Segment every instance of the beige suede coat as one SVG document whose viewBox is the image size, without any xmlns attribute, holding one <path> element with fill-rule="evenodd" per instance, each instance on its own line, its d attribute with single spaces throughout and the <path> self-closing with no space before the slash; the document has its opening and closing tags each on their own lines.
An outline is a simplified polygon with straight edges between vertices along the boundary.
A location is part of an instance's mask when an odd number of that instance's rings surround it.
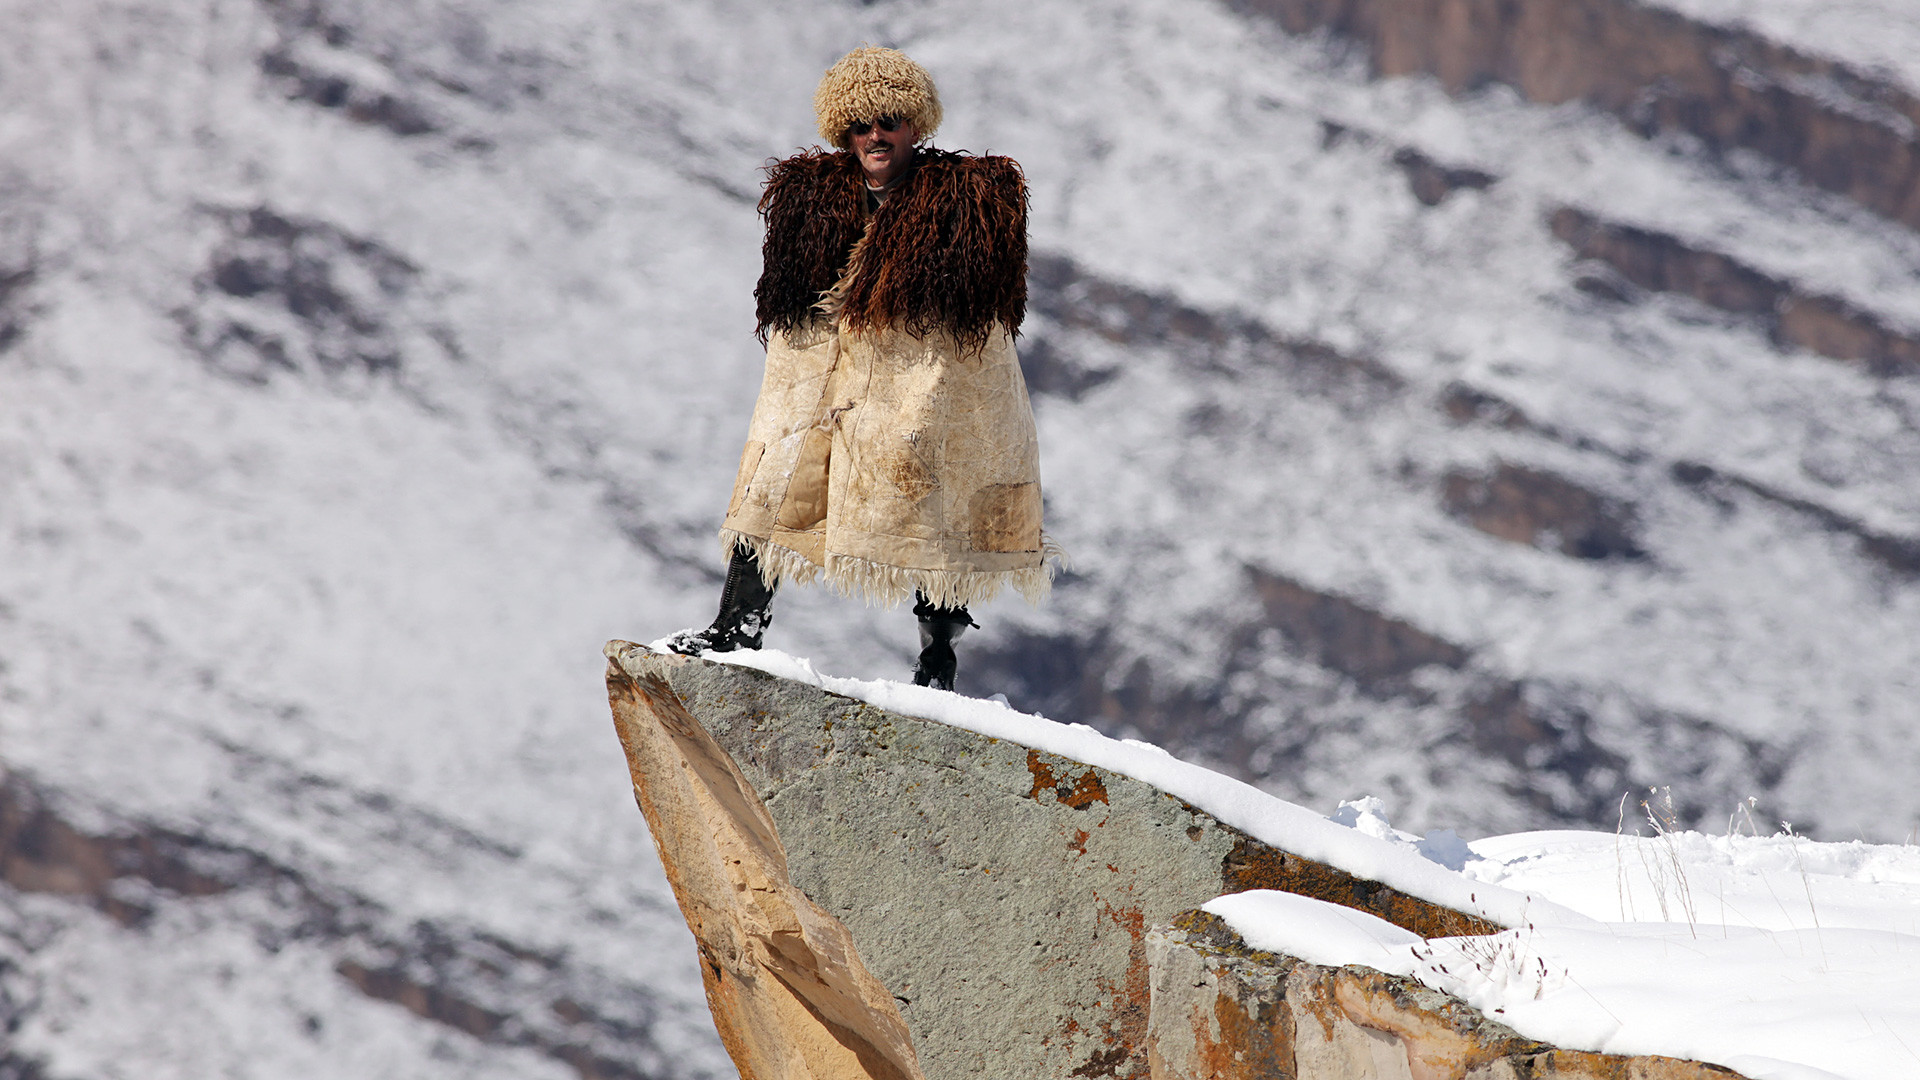
<svg viewBox="0 0 1920 1080">
<path fill-rule="evenodd" d="M 1011 333 L 997 318 L 968 340 L 939 327 L 918 335 L 895 325 L 854 325 L 843 305 L 853 278 L 875 257 L 876 225 L 902 196 L 898 192 L 866 221 L 837 281 L 804 322 L 768 333 L 766 370 L 721 536 L 728 550 L 741 543 L 755 552 L 770 583 L 824 579 L 842 591 L 889 606 L 922 591 L 936 606 L 960 607 L 989 599 L 1008 584 L 1035 602 L 1047 591 L 1056 554 L 1044 536 L 1035 424 Z M 1019 251 L 1024 271 L 1024 231 Z"/>
<path fill-rule="evenodd" d="M 921 591 L 938 606 L 957 607 L 988 599 L 1008 583 L 1035 601 L 1048 589 L 1036 436 L 1031 410 L 1011 337 L 1002 329 L 977 354 L 961 352 L 949 334 L 917 339 L 900 330 L 853 332 L 824 322 L 810 331 L 778 332 L 769 341 L 766 371 L 722 534 L 723 543 L 747 542 L 773 581 L 826 579 L 842 591 L 890 605 Z"/>
</svg>

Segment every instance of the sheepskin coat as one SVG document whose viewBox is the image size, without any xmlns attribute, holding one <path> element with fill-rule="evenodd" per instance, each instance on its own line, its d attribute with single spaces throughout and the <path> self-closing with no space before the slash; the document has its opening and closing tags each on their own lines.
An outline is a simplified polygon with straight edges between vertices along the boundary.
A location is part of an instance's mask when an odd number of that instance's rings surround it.
<svg viewBox="0 0 1920 1080">
<path fill-rule="evenodd" d="M 1009 583 L 1033 601 L 1048 589 L 1052 551 L 1043 535 L 1036 430 L 1013 342 L 1025 310 L 1026 190 L 1014 161 L 924 149 L 878 210 L 870 211 L 862 168 L 850 152 L 806 152 L 772 165 L 760 210 L 767 223 L 763 274 L 756 289 L 759 329 L 767 345 L 766 370 L 721 536 L 729 552 L 738 543 L 753 550 L 769 583 L 825 579 L 842 591 L 890 606 L 921 591 L 938 606 L 959 607 L 988 599 Z"/>
</svg>

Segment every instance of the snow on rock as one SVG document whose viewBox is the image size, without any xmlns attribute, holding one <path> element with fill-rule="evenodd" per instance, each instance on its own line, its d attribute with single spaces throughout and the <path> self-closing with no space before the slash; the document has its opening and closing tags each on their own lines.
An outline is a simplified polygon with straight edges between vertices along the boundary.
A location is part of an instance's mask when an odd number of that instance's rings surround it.
<svg viewBox="0 0 1920 1080">
<path fill-rule="evenodd" d="M 1332 816 L 1323 816 L 1138 742 L 1111 739 L 1088 727 L 1016 712 L 1002 704 L 896 682 L 827 677 L 806 660 L 764 649 L 714 655 L 711 659 L 768 672 L 889 709 L 1050 752 L 1141 779 L 1270 844 L 1510 927 L 1494 936 L 1424 940 L 1371 914 L 1292 894 L 1259 890 L 1220 897 L 1203 908 L 1226 919 L 1250 946 L 1329 966 L 1362 964 L 1452 993 L 1525 1035 L 1560 1047 L 1624 1055 L 1660 1055 L 1722 1064 L 1757 1080 L 1878 1080 L 1920 1067 L 1911 1047 L 1920 1047 L 1920 849 L 1859 843 L 1819 843 L 1783 833 L 1768 837 L 1656 831 L 1650 836 L 1565 831 L 1492 837 L 1467 845 L 1446 829 L 1418 837 L 1393 829 L 1379 797 L 1343 801 Z"/>
<path fill-rule="evenodd" d="M 1756 1080 L 1879 1080 L 1920 1071 L 1920 924 L 1916 923 L 1920 851 L 1909 847 L 1816 843 L 1786 835 L 1707 837 L 1692 833 L 1647 838 L 1559 831 L 1477 841 L 1469 879 L 1507 882 L 1596 918 L 1586 925 L 1542 919 L 1491 936 L 1423 941 L 1370 915 L 1283 893 L 1260 891 L 1224 896 L 1204 906 L 1231 924 L 1250 946 L 1326 965 L 1362 964 L 1452 993 L 1526 1036 L 1562 1047 L 1625 1055 L 1662 1055 L 1722 1064 Z"/>
<path fill-rule="evenodd" d="M 1584 924 L 1591 921 L 1574 911 L 1497 885 L 1478 886 L 1424 856 L 1415 844 L 1374 835 L 1277 798 L 1234 778 L 1178 759 L 1159 748 L 1139 741 L 1113 739 L 1084 724 L 1059 722 L 1016 711 L 1000 703 L 888 680 L 864 680 L 821 675 L 809 661 L 770 649 L 713 654 L 708 659 L 755 669 L 868 702 L 884 709 L 945 724 L 1041 750 L 1133 777 L 1205 810 L 1219 820 L 1277 848 L 1337 867 L 1361 878 L 1377 881 L 1424 900 L 1482 917 L 1500 925 L 1517 926 L 1530 917 Z M 648 647 L 664 650 L 664 639 Z"/>
<path fill-rule="evenodd" d="M 1693 832 L 1618 835 L 1592 832 L 1545 832 L 1483 838 L 1470 844 L 1478 859 L 1464 870 L 1467 878 L 1537 892 L 1599 921 L 1691 921 L 1778 932 L 1827 928 L 1884 929 L 1920 939 L 1920 847 L 1857 842 L 1816 842 L 1781 831 L 1765 836 L 1736 833 L 1714 836 Z"/>
<path fill-rule="evenodd" d="M 792 880 L 851 931 L 867 968 L 900 997 L 920 1062 L 930 1076 L 1144 1074 L 1152 1054 L 1141 1027 L 1152 1007 L 1142 962 L 1156 935 L 1222 892 L 1258 888 L 1288 889 L 1358 906 L 1425 936 L 1488 932 L 1497 926 L 1264 843 L 1191 802 L 1131 776 L 1022 744 L 1046 744 L 1043 721 L 1037 739 L 1016 728 L 1015 741 L 897 712 L 750 668 L 666 654 L 618 640 L 607 645 L 609 694 L 631 756 L 639 796 L 652 821 L 681 798 L 671 794 L 720 761 L 728 789 L 762 797 Z M 732 826 L 667 821 L 657 834 L 689 923 L 710 944 L 755 931 L 719 914 L 737 908 L 725 875 L 692 874 Z M 706 751 L 689 750 L 702 725 L 713 737 Z M 1123 745 L 1120 752 L 1165 762 L 1166 757 Z M 648 731 L 667 732 L 679 750 L 650 739 Z M 1321 826 L 1379 843 L 1328 822 Z M 694 842 L 685 851 L 667 833 Z M 717 1017 L 732 1010 L 716 996 Z"/>
<path fill-rule="evenodd" d="M 1202 909 L 1226 919 L 1251 948 L 1292 956 L 1319 965 L 1332 966 L 1359 963 L 1395 974 L 1403 974 L 1410 948 L 1426 943 L 1421 937 L 1371 914 L 1295 894 L 1270 890 L 1252 890 L 1223 896 L 1204 905 Z"/>
</svg>

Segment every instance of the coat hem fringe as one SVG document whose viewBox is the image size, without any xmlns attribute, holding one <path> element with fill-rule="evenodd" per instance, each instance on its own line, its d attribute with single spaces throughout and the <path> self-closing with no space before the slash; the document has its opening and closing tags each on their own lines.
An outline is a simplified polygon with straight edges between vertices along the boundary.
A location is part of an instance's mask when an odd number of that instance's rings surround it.
<svg viewBox="0 0 1920 1080">
<path fill-rule="evenodd" d="M 772 589 L 784 583 L 809 584 L 823 580 L 842 595 L 862 597 L 868 604 L 889 608 L 913 599 L 916 592 L 924 594 L 937 608 L 966 608 L 992 599 L 1008 585 L 1036 606 L 1049 594 L 1053 577 L 1068 561 L 1063 550 L 1048 536 L 1043 535 L 1039 565 L 1006 571 L 951 571 L 898 567 L 855 556 L 828 553 L 824 568 L 798 552 L 770 540 L 723 528 L 719 534 L 723 552 L 729 556 L 739 546 L 755 554 L 765 583 Z"/>
</svg>

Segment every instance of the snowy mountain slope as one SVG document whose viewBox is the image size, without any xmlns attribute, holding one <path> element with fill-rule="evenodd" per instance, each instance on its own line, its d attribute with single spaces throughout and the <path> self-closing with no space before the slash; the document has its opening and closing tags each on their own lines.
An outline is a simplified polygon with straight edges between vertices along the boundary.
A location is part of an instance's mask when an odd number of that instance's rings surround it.
<svg viewBox="0 0 1920 1080">
<path fill-rule="evenodd" d="M 569 408 L 565 371 L 548 390 L 515 387 L 507 362 L 476 375 L 462 350 L 510 358 L 573 355 L 575 334 L 623 354 L 643 346 L 688 349 L 669 327 L 650 341 L 625 327 L 669 324 L 660 312 L 617 307 L 593 322 L 565 315 L 574 254 L 532 253 L 513 229 L 511 184 L 468 198 L 423 177 L 452 143 L 388 158 L 390 134 L 284 95 L 255 65 L 256 54 L 304 37 L 246 8 L 198 13 L 40 10 L 42 40 L 19 42 L 8 90 L 37 104 L 8 112 L 48 126 L 11 142 L 12 160 L 41 168 L 16 210 L 33 216 L 31 326 L 8 354 L 7 763 L 64 798 L 82 824 L 109 812 L 260 853 L 361 897 L 398 942 L 423 925 L 459 942 L 490 936 L 566 960 L 574 987 L 603 985 L 586 1007 L 627 1066 L 658 1077 L 723 1073 L 686 944 L 608 742 L 591 651 L 639 610 L 670 611 L 675 593 L 648 587 L 663 571 L 635 507 L 654 498 L 617 479 L 645 469 L 599 461 L 592 427 L 541 419 Z M 65 1059 L 63 1030 L 94 1046 L 139 1043 L 152 1019 L 85 992 L 62 933 L 32 944 L 20 1045 L 58 1075 L 112 1075 L 112 1068 Z M 478 1050 L 449 1051 L 433 1025 L 384 1023 L 397 1034 L 365 1049 L 388 1068 L 464 1074 Z M 632 198 L 671 203 L 631 226 L 667 236 L 688 201 L 648 194 L 686 182 L 641 160 Z M 251 1054 L 250 1050 L 150 1044 L 135 1071 L 194 1070 Z M 461 275 L 408 267 L 471 267 L 475 234 L 499 275 L 488 296 L 463 300 Z M 100 933 L 166 979 L 183 954 L 104 927 Z M 586 193 L 608 164 L 584 159 L 578 178 L 556 176 L 564 146 L 546 148 L 554 198 Z M 117 78 L 60 79 L 77 52 L 121 48 Z M 287 1041 L 309 1040 L 300 1008 L 261 1006 Z M 323 968 L 357 946 L 320 928 L 307 944 Z M 47 89 L 119 97 L 110 107 L 45 99 Z M 128 131 L 101 131 L 137 108 L 161 114 Z M 196 142 L 240 142 L 238 158 L 194 152 Z M 388 217 L 446 238 L 439 250 Z M 552 220 L 534 212 L 519 227 L 543 235 Z"/>
<path fill-rule="evenodd" d="M 1152 189 L 1178 156 L 1112 161 L 1109 189 L 1077 176 L 1076 200 L 1111 199 L 1088 264 L 1104 245 L 1162 256 L 1134 262 L 1130 276 L 1199 300 L 1240 291 L 1259 299 L 1240 307 L 1281 337 L 1308 338 L 1386 366 L 1407 388 L 1359 411 L 1309 402 L 1292 373 L 1243 362 L 1208 387 L 1185 361 L 1212 341 L 1181 341 L 1163 364 L 1141 349 L 1084 362 L 1119 374 L 1083 397 L 1067 437 L 1047 439 L 1055 519 L 1092 505 L 1111 523 L 1113 546 L 1069 544 L 1093 579 L 1084 622 L 1115 622 L 1105 691 L 1122 690 L 1135 664 L 1201 691 L 1200 713 L 1239 712 L 1226 736 L 1282 756 L 1269 773 L 1281 788 L 1332 797 L 1314 758 L 1324 755 L 1351 785 L 1354 750 L 1318 751 L 1343 725 L 1302 723 L 1302 700 L 1366 690 L 1267 648 L 1236 664 L 1227 643 L 1264 623 L 1241 567 L 1255 565 L 1474 651 L 1491 692 L 1437 684 L 1383 695 L 1436 715 L 1409 740 L 1399 728 L 1419 722 L 1366 702 L 1348 723 L 1375 725 L 1362 744 L 1405 747 L 1405 759 L 1373 758 L 1367 780 L 1415 803 L 1437 792 L 1441 821 L 1483 801 L 1489 781 L 1582 820 L 1597 820 L 1628 786 L 1675 780 L 1693 814 L 1714 813 L 1746 791 L 1900 790 L 1902 773 L 1822 763 L 1821 736 L 1841 725 L 1878 760 L 1912 760 L 1898 745 L 1910 708 L 1912 594 L 1907 582 L 1804 515 L 1741 493 L 1723 510 L 1673 475 L 1703 461 L 1912 536 L 1912 385 L 1865 377 L 1804 354 L 1783 358 L 1744 322 L 1655 295 L 1639 305 L 1596 302 L 1570 287 L 1567 251 L 1541 228 L 1554 208 L 1570 203 L 1631 222 L 1650 206 L 1697 211 L 1695 227 L 1782 234 L 1773 206 L 1791 194 L 1580 115 L 1514 107 L 1497 92 L 1457 104 L 1418 86 L 1359 86 L 1366 108 L 1325 90 L 1289 113 L 1276 104 L 1303 96 L 1253 62 L 1225 64 L 1277 105 L 1247 144 L 1207 160 L 1206 191 L 1243 192 L 1288 176 L 1282 199 L 1204 199 L 1179 216 L 1124 212 L 1122 199 L 1166 206 L 1176 197 Z M 1647 557 L 1580 560 L 1516 550 L 1459 527 L 1439 507 L 1451 473 L 1476 478 L 1503 460 L 1563 477 L 1635 512 Z M 1837 280 L 1861 261 L 1910 266 L 1911 239 L 1858 210 L 1803 196 L 1795 248 Z M 1409 196 L 1391 158 L 1409 143 L 1501 176 L 1486 192 L 1462 191 L 1430 210 Z M 1498 749 L 1498 730 L 1457 749 L 1476 711 L 1520 730 L 1519 775 L 1487 777 L 1485 760 L 1436 769 L 1434 756 Z M 1440 407 L 1457 383 L 1513 403 L 1531 422 L 1518 430 L 1455 428 Z M 1161 740 L 1178 745 L 1199 717 L 1174 705 L 1114 706 Z M 1884 312 L 1912 304 L 1912 285 L 1891 273 L 1847 293 Z M 1787 807 L 1843 830 L 1875 826 L 1796 795 Z M 1125 445 L 1131 454 L 1117 471 L 1075 448 Z M 1166 117 L 1137 127 L 1129 145 L 1176 137 Z M 1057 716 L 1097 704 L 1097 695 L 1048 703 Z M 1531 717 L 1509 709 L 1515 675 Z M 1185 652 L 1197 669 L 1183 674 L 1167 654 Z M 1043 424 L 1060 423 L 1057 403 L 1042 403 Z M 1199 520 L 1175 548 L 1164 536 Z M 1244 666 L 1276 667 L 1265 683 Z"/>
<path fill-rule="evenodd" d="M 324 971 L 350 961 L 495 1009 L 591 990 L 579 1046 L 627 1048 L 647 1076 L 724 1074 L 680 929 L 618 769 L 597 688 L 597 646 L 710 618 L 718 567 L 712 541 L 760 371 L 751 332 L 757 166 L 813 139 L 807 100 L 820 69 L 861 39 L 902 43 L 939 76 L 950 119 L 938 142 L 1018 156 L 1034 185 L 1035 317 L 1029 331 L 1053 529 L 1077 563 L 1048 608 L 989 607 L 962 670 L 973 690 L 1151 735 L 1315 806 L 1376 789 L 1403 823 L 1492 830 L 1607 818 L 1625 787 L 1668 782 L 1697 819 L 1745 798 L 1824 833 L 1898 839 L 1914 816 L 1915 584 L 1832 523 L 1919 537 L 1920 402 L 1912 384 L 1776 345 L 1760 325 L 1679 295 L 1619 286 L 1601 300 L 1547 222 L 1560 207 L 1678 237 L 1910 329 L 1920 325 L 1920 239 L 1770 171 L 1643 139 L 1580 107 L 1531 107 L 1499 88 L 1456 100 L 1425 80 L 1375 80 L 1339 41 L 1294 38 L 1206 3 L 1103 6 L 207 3 L 6 2 L 0 84 L 0 763 L 83 835 L 169 830 L 350 895 L 371 931 L 312 930 L 264 883 L 240 878 L 206 901 L 156 892 L 149 923 L 122 927 L 51 893 L 7 892 L 7 990 L 19 1058 L 61 1077 L 251 1069 L 256 1034 L 149 1040 L 168 1003 L 132 998 L 114 958 L 154 986 L 236 976 L 197 1007 L 284 1042 L 361 1047 L 301 1059 L 300 1072 L 465 1074 L 509 1060 L 565 1072 L 565 1038 L 518 1043 L 349 997 Z M 771 641 L 835 671 L 897 677 L 910 662 L 911 619 L 800 590 L 780 597 Z M 1501 515 L 1493 479 L 1532 476 L 1631 540 L 1606 559 L 1563 554 L 1557 513 L 1521 512 L 1535 543 L 1506 542 L 1460 519 Z M 559 982 L 502 990 L 401 947 L 420 924 L 478 957 L 493 938 L 562 962 Z M 1491 178 L 1427 205 L 1410 190 L 1406 151 Z"/>
</svg>

